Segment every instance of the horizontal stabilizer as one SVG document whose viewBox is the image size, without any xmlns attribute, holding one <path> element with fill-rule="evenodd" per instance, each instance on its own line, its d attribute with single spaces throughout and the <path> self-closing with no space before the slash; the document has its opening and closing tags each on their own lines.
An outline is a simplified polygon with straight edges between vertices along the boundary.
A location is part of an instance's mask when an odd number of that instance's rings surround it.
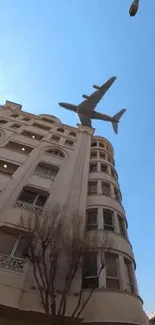
<svg viewBox="0 0 155 325">
<path fill-rule="evenodd" d="M 114 114 L 113 119 L 116 121 L 112 122 L 112 124 L 113 128 L 115 133 L 118 134 L 118 123 L 123 114 L 125 113 L 126 109 L 123 109 L 115 115 Z"/>
<path fill-rule="evenodd" d="M 99 86 L 95 85 L 93 85 L 93 88 L 99 90 L 101 88 Z"/>
<path fill-rule="evenodd" d="M 84 95 L 81 96 L 85 99 L 88 99 L 89 97 L 89 96 L 84 94 Z"/>
</svg>

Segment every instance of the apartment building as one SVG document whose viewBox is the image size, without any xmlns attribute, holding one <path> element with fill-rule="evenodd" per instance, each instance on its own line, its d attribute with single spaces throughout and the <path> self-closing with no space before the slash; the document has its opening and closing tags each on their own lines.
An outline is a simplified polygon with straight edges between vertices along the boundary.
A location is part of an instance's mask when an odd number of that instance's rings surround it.
<svg viewBox="0 0 155 325">
<path fill-rule="evenodd" d="M 66 207 L 70 211 L 77 208 L 84 217 L 87 234 L 97 231 L 108 235 L 112 243 L 105 255 L 106 265 L 98 281 L 95 280 L 97 269 L 99 265 L 99 260 L 97 254 L 93 262 L 96 266 L 91 275 L 91 270 L 87 270 L 89 275 L 85 280 L 85 291 L 93 281 L 97 287 L 82 314 L 83 323 L 128 324 L 149 324 L 148 319 L 143 310 L 143 301 L 139 295 L 135 273 L 136 264 L 131 244 L 128 237 L 128 229 L 127 217 L 122 204 L 122 196 L 114 159 L 114 150 L 111 144 L 106 138 L 94 135 L 94 129 L 79 125 L 75 128 L 64 124 L 54 116 L 46 114 L 35 115 L 23 111 L 21 105 L 7 101 L 0 109 L 0 236 L 0 324 L 31 324 L 29 318 L 32 322 L 34 314 L 44 313 L 35 285 L 34 279 L 29 269 L 29 264 L 23 255 L 24 241 L 19 225 L 21 214 L 26 218 L 31 210 L 41 212 L 51 206 L 55 201 Z M 74 293 L 72 299 L 78 299 Z"/>
</svg>

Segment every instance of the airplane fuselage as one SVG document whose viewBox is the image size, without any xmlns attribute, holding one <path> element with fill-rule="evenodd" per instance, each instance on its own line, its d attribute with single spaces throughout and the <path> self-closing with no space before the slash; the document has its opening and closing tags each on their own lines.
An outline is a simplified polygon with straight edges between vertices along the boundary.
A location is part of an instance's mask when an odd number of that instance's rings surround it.
<svg viewBox="0 0 155 325">
<path fill-rule="evenodd" d="M 88 127 L 92 127 L 91 120 L 94 119 L 101 120 L 109 122 L 111 122 L 115 133 L 117 134 L 118 130 L 118 123 L 120 119 L 126 110 L 124 109 L 123 109 L 113 116 L 109 116 L 95 111 L 95 109 L 97 105 L 116 79 L 116 77 L 112 77 L 105 83 L 100 87 L 95 85 L 92 87 L 96 89 L 90 96 L 86 95 L 83 95 L 84 100 L 79 104 L 78 105 L 74 105 L 69 103 L 59 103 L 59 105 L 63 107 L 76 113 L 77 113 L 78 116 L 82 125 L 84 125 Z"/>
<path fill-rule="evenodd" d="M 60 105 L 68 110 L 70 110 L 82 115 L 89 117 L 92 119 L 96 119 L 112 122 L 118 121 L 112 117 L 108 116 L 109 115 L 104 114 L 94 111 L 94 106 L 97 106 L 92 104 L 93 108 L 89 105 L 92 105 L 86 101 L 88 100 L 84 100 L 81 104 L 77 106 L 69 103 L 60 103 Z M 89 111 L 88 109 L 89 106 Z"/>
</svg>

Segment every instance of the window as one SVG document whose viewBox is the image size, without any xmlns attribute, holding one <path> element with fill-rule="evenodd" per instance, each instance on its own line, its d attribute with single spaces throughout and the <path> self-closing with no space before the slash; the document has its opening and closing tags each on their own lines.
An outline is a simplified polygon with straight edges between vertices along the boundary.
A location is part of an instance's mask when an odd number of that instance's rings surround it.
<svg viewBox="0 0 155 325">
<path fill-rule="evenodd" d="M 84 289 L 91 288 L 97 288 L 98 286 L 97 266 L 97 252 L 89 252 L 91 253 L 87 253 L 84 257 L 84 266 L 83 283 L 83 287 Z"/>
<path fill-rule="evenodd" d="M 93 163 L 95 164 L 90 164 L 90 167 L 89 172 L 97 172 L 97 163 Z"/>
<path fill-rule="evenodd" d="M 96 151 L 92 151 L 90 155 L 90 157 L 91 159 L 96 158 L 97 158 L 97 152 Z"/>
<path fill-rule="evenodd" d="M 107 169 L 108 171 L 107 166 L 108 165 L 102 164 L 101 164 L 101 172 L 107 173 Z"/>
<path fill-rule="evenodd" d="M 112 164 L 112 160 L 110 156 L 108 154 L 108 162 Z"/>
<path fill-rule="evenodd" d="M 11 163 L 1 160 L 0 161 L 0 174 L 8 175 L 9 176 L 13 175 L 15 171 L 16 171 L 19 166 L 15 164 Z"/>
<path fill-rule="evenodd" d="M 11 114 L 11 117 L 16 118 L 20 115 L 17 114 Z"/>
<path fill-rule="evenodd" d="M 44 136 L 34 133 L 24 130 L 21 134 L 22 135 L 26 137 L 31 138 L 37 140 L 41 140 Z"/>
<path fill-rule="evenodd" d="M 127 291 L 129 292 L 133 292 L 134 290 L 132 283 L 132 264 L 129 260 L 125 259 L 124 260 L 125 271 L 127 283 Z"/>
<path fill-rule="evenodd" d="M 98 211 L 97 209 L 93 209 L 91 210 L 87 210 L 87 224 L 86 229 L 89 230 L 97 229 L 97 217 Z"/>
<path fill-rule="evenodd" d="M 123 236 L 124 237 L 126 238 L 126 230 L 125 223 L 122 217 L 118 214 L 118 220 L 119 224 L 120 232 Z"/>
<path fill-rule="evenodd" d="M 24 116 L 22 120 L 26 122 L 29 122 L 30 120 L 30 118 L 25 117 Z"/>
<path fill-rule="evenodd" d="M 114 227 L 113 220 L 114 222 L 113 217 L 113 211 L 108 209 L 104 209 L 103 211 L 104 223 L 104 230 L 114 231 Z"/>
<path fill-rule="evenodd" d="M 49 131 L 51 128 L 47 126 L 37 123 L 33 123 L 33 126 L 44 130 L 47 131 Z"/>
<path fill-rule="evenodd" d="M 56 141 L 54 142 L 58 142 L 60 139 L 60 137 L 56 135 L 52 135 L 51 140 Z"/>
<path fill-rule="evenodd" d="M 104 159 L 105 161 L 106 157 L 105 153 L 104 153 L 100 151 L 99 154 L 100 159 Z"/>
<path fill-rule="evenodd" d="M 91 145 L 91 147 L 96 147 L 97 146 L 97 142 L 92 142 Z"/>
<path fill-rule="evenodd" d="M 105 147 L 103 143 L 99 142 L 99 147 L 105 148 L 103 147 Z"/>
<path fill-rule="evenodd" d="M 24 188 L 21 193 L 18 199 L 20 201 L 28 203 L 34 206 L 41 207 L 43 207 L 45 205 L 48 195 L 42 194 L 35 192 L 35 189 Z"/>
<path fill-rule="evenodd" d="M 112 152 L 112 151 L 110 147 L 110 146 L 107 145 L 106 148 L 111 154 Z"/>
<path fill-rule="evenodd" d="M 59 170 L 60 169 L 56 166 L 47 165 L 42 163 L 39 163 L 34 172 L 35 176 L 36 175 L 50 179 L 51 179 L 55 178 Z"/>
<path fill-rule="evenodd" d="M 118 272 L 118 256 L 112 253 L 105 253 L 105 257 L 106 273 L 106 288 L 110 289 L 114 289 L 115 290 L 120 289 L 119 277 Z"/>
<path fill-rule="evenodd" d="M 26 249 L 27 251 L 29 244 L 30 246 L 30 242 L 26 236 L 15 233 L 11 233 L 11 230 L 9 231 L 0 230 L 0 254 L 9 255 L 7 256 L 12 256 L 20 258 L 24 258 L 25 257 Z"/>
<path fill-rule="evenodd" d="M 10 127 L 14 129 L 17 129 L 21 127 L 21 125 L 15 123 L 16 124 L 12 124 Z"/>
<path fill-rule="evenodd" d="M 113 178 L 117 180 L 117 175 L 114 169 L 112 167 L 111 170 L 111 174 Z"/>
<path fill-rule="evenodd" d="M 9 141 L 6 145 L 5 148 L 9 149 L 10 150 L 18 152 L 24 154 L 30 154 L 30 153 L 33 149 L 34 148 L 24 145 L 26 144 L 21 144 L 13 141 Z"/>
<path fill-rule="evenodd" d="M 3 119 L 0 119 L 0 124 L 5 124 L 9 121 Z"/>
<path fill-rule="evenodd" d="M 114 187 L 115 198 L 119 203 L 121 201 L 120 192 L 118 191 L 119 190 Z"/>
<path fill-rule="evenodd" d="M 50 149 L 46 151 L 45 154 L 50 155 L 57 157 L 64 158 L 65 156 L 60 150 L 54 149 L 56 150 L 52 149 Z"/>
<path fill-rule="evenodd" d="M 69 135 L 75 137 L 76 137 L 76 133 L 74 132 L 70 132 Z"/>
<path fill-rule="evenodd" d="M 64 129 L 62 128 L 57 128 L 57 131 L 61 133 L 64 133 Z"/>
<path fill-rule="evenodd" d="M 74 141 L 66 139 L 68 140 L 65 141 L 65 145 L 67 145 L 71 147 L 72 145 L 73 147 Z"/>
<path fill-rule="evenodd" d="M 92 181 L 88 183 L 88 192 L 89 196 L 91 194 L 97 194 L 97 181 Z"/>
<path fill-rule="evenodd" d="M 105 195 L 109 195 L 109 197 L 111 193 L 110 188 L 110 184 L 105 182 L 102 182 L 102 194 Z"/>
</svg>

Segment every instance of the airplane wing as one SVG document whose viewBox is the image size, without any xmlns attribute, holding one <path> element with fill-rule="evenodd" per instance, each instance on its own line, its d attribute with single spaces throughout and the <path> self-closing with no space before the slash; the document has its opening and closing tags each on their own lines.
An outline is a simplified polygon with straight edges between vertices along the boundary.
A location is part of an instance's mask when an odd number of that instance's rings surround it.
<svg viewBox="0 0 155 325">
<path fill-rule="evenodd" d="M 84 101 L 79 106 L 80 109 L 84 108 L 84 110 L 89 112 L 95 109 L 96 106 L 108 90 L 112 85 L 116 79 L 116 77 L 112 77 L 105 83 L 100 87 L 96 86 L 93 87 L 97 89 L 94 93 L 93 93 Z"/>
<path fill-rule="evenodd" d="M 92 127 L 91 120 L 92 119 L 88 117 L 88 116 L 80 114 L 79 112 L 78 114 L 79 118 L 82 125 L 90 127 Z"/>
</svg>

